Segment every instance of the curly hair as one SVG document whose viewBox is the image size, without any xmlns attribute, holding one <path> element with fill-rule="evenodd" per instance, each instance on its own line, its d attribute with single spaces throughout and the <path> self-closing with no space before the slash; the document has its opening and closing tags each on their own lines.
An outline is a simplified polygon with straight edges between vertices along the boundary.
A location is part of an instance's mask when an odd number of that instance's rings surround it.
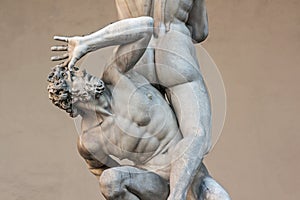
<svg viewBox="0 0 300 200">
<path fill-rule="evenodd" d="M 105 89 L 105 86 L 102 80 L 85 72 L 85 70 L 81 71 L 77 68 L 75 68 L 75 71 L 69 71 L 64 67 L 57 66 L 51 69 L 53 70 L 49 74 L 47 79 L 49 83 L 47 89 L 49 94 L 49 98 L 54 105 L 66 111 L 72 117 L 77 117 L 78 113 L 77 109 L 73 106 L 77 101 L 83 102 L 88 102 L 91 98 L 98 99 Z M 84 88 L 85 92 L 83 93 L 77 90 L 72 87 L 72 81 L 79 77 L 83 78 L 85 83 Z M 68 80 L 69 75 L 72 77 Z"/>
</svg>

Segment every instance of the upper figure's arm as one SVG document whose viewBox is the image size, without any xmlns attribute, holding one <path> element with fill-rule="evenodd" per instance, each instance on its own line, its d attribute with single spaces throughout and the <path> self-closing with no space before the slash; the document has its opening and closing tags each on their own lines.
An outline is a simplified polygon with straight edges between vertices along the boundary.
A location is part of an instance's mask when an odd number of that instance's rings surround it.
<svg viewBox="0 0 300 200">
<path fill-rule="evenodd" d="M 66 52 L 61 55 L 51 57 L 52 61 L 65 61 L 61 66 L 68 66 L 70 70 L 74 67 L 78 60 L 79 60 L 88 53 L 92 52 L 105 47 L 112 46 L 121 45 L 136 44 L 137 41 L 141 40 L 146 41 L 141 43 L 142 46 L 138 46 L 135 50 L 141 48 L 146 48 L 151 38 L 153 31 L 153 18 L 144 16 L 144 17 L 131 18 L 118 21 L 108 25 L 97 31 L 88 35 L 82 36 L 69 37 L 55 36 L 54 39 L 61 41 L 66 43 L 68 45 L 59 45 L 51 47 L 52 51 L 61 51 Z"/>
<path fill-rule="evenodd" d="M 199 43 L 203 41 L 207 38 L 208 34 L 208 21 L 206 7 L 205 0 L 195 0 L 192 8 L 189 14 L 189 17 L 187 23 L 186 23 L 191 32 L 192 36 L 192 40 L 193 39 L 195 43 Z"/>
</svg>

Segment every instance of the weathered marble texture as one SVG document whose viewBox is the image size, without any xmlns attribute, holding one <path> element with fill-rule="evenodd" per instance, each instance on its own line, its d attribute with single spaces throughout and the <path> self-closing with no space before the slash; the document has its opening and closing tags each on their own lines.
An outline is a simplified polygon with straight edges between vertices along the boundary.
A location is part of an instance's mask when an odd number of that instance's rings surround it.
<svg viewBox="0 0 300 200">
<path fill-rule="evenodd" d="M 211 116 L 209 96 L 200 71 L 193 42 L 201 42 L 206 38 L 208 31 L 205 4 L 204 0 L 185 0 L 171 1 L 163 0 L 153 1 L 149 0 L 135 1 L 116 0 L 120 21 L 111 24 L 98 31 L 86 36 L 65 37 L 55 36 L 55 40 L 64 41 L 68 44 L 51 47 L 53 51 L 67 51 L 63 55 L 51 57 L 53 61 L 63 60 L 64 62 L 55 68 L 49 79 L 50 83 L 49 90 L 51 99 L 56 105 L 65 110 L 73 116 L 81 115 L 83 119 L 81 133 L 78 144 L 79 151 L 87 162 L 91 171 L 99 178 L 101 191 L 107 199 L 167 199 L 171 200 L 198 199 L 229 199 L 228 194 L 215 180 L 211 178 L 202 162 L 203 156 L 209 151 L 211 140 L 210 132 L 211 126 Z M 86 54 L 101 48 L 118 45 L 111 60 L 105 68 L 102 80 L 90 75 L 75 68 L 76 62 Z M 133 161 L 134 166 L 120 166 L 110 155 Z M 59 85 L 63 90 L 57 92 Z"/>
</svg>

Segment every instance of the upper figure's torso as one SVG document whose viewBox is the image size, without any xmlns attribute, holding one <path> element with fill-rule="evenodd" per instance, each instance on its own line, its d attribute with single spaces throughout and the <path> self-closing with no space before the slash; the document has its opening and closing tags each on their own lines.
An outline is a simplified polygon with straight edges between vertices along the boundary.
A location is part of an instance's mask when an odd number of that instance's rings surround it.
<svg viewBox="0 0 300 200">
<path fill-rule="evenodd" d="M 190 17 L 199 22 L 198 18 L 195 19 L 195 9 L 202 0 L 115 0 L 120 20 L 121 19 L 143 16 L 147 15 L 153 17 L 154 21 L 154 33 L 149 43 L 146 51 L 134 69 L 141 74 L 152 83 L 157 83 L 167 88 L 194 80 L 200 77 L 199 65 L 197 60 L 196 51 L 193 43 L 191 30 L 198 32 L 202 32 L 204 30 L 197 30 L 195 26 L 191 28 L 189 23 L 192 19 Z M 138 40 L 136 43 L 128 44 L 126 47 L 128 51 L 138 47 L 143 49 L 143 46 L 139 46 Z M 201 19 L 201 9 L 197 10 L 196 14 L 199 14 L 200 22 L 205 19 Z"/>
<path fill-rule="evenodd" d="M 118 12 L 119 19 L 123 19 L 128 18 L 144 16 L 150 16 L 154 18 L 154 24 L 155 28 L 159 28 L 161 33 L 162 30 L 167 31 L 173 28 L 178 31 L 182 31 L 186 32 L 185 27 L 184 27 L 189 17 L 189 13 L 192 8 L 194 0 L 115 0 Z M 178 25 L 180 25 L 180 29 Z"/>
</svg>

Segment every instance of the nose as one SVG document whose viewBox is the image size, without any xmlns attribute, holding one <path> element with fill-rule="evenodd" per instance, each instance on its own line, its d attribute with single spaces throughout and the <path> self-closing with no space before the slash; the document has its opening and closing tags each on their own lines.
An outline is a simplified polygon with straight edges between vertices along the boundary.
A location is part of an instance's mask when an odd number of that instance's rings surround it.
<svg viewBox="0 0 300 200">
<path fill-rule="evenodd" d="M 87 97 L 88 95 L 88 94 L 85 90 L 84 93 L 83 91 L 81 95 L 84 97 Z"/>
</svg>

